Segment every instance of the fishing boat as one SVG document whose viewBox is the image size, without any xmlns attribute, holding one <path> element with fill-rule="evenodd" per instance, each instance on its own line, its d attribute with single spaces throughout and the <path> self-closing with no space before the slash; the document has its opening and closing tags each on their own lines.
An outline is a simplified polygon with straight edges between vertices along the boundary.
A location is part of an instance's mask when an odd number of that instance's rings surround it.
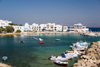
<svg viewBox="0 0 100 67">
<path fill-rule="evenodd" d="M 68 62 L 64 62 L 58 61 L 54 61 L 55 64 L 63 66 L 67 66 L 68 64 Z"/>
<path fill-rule="evenodd" d="M 39 39 L 34 37 L 35 40 L 37 40 Z"/>
<path fill-rule="evenodd" d="M 20 39 L 20 43 L 25 43 L 25 41 L 21 40 Z"/>
<path fill-rule="evenodd" d="M 72 51 L 74 52 L 65 53 L 67 54 L 62 54 L 62 56 L 52 56 L 48 59 L 55 61 L 55 60 L 58 61 L 65 61 L 71 59 L 75 58 L 73 57 L 78 57 L 79 54 L 77 50 Z"/>
<path fill-rule="evenodd" d="M 2 59 L 4 61 L 5 61 L 9 58 L 7 56 L 3 56 Z"/>
<path fill-rule="evenodd" d="M 41 38 L 38 39 L 41 41 L 43 41 L 43 39 Z"/>
<path fill-rule="evenodd" d="M 91 43 L 83 42 L 77 42 L 72 44 L 74 45 L 73 46 L 69 46 L 74 50 L 83 50 L 87 49 L 90 44 Z"/>
<path fill-rule="evenodd" d="M 44 42 L 39 42 L 40 44 L 44 44 Z"/>
<path fill-rule="evenodd" d="M 56 39 L 56 41 L 59 41 L 61 39 Z"/>
</svg>

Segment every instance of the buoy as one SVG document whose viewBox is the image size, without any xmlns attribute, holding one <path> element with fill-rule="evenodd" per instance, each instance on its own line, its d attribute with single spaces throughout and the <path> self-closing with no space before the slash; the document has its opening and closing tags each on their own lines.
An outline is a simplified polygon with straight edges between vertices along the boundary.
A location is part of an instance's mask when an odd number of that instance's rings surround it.
<svg viewBox="0 0 100 67">
<path fill-rule="evenodd" d="M 3 56 L 2 59 L 4 61 L 5 61 L 9 58 L 7 56 Z"/>
</svg>

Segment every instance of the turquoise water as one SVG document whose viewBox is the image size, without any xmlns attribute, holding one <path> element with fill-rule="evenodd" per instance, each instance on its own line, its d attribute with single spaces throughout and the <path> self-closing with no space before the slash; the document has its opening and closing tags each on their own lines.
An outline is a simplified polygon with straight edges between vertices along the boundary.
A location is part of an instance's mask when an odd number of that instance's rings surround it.
<svg viewBox="0 0 100 67">
<path fill-rule="evenodd" d="M 53 63 L 53 61 L 47 59 L 52 55 L 53 55 L 57 56 L 60 55 L 67 50 L 71 50 L 69 46 L 78 41 L 86 41 L 90 43 L 95 41 L 95 42 L 100 40 L 100 37 L 85 37 L 81 36 L 78 34 L 35 34 L 33 35 L 14 35 L 4 36 L 0 36 L 0 58 L 5 55 L 8 56 L 8 60 L 4 62 L 3 62 L 1 58 L 0 61 L 1 62 L 12 65 L 12 66 L 17 67 L 61 67 L 63 66 L 59 66 Z M 71 67 L 73 64 L 74 63 L 76 62 L 79 57 L 77 58 L 72 59 L 74 60 L 68 60 L 69 64 L 67 67 Z M 33 37 L 40 38 L 42 38 L 44 40 L 44 44 L 39 44 L 39 41 L 38 40 L 34 40 Z M 19 43 L 20 40 L 24 40 L 26 42 L 24 43 Z M 56 38 L 60 39 L 60 41 L 55 41 Z"/>
</svg>

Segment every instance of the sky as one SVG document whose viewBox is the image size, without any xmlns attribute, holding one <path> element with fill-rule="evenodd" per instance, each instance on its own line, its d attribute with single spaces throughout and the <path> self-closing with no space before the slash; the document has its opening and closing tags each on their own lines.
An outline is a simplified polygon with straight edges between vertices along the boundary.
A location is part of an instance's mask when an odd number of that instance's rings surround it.
<svg viewBox="0 0 100 67">
<path fill-rule="evenodd" d="M 16 24 L 23 24 L 23 25 L 27 22 L 31 25 L 33 23 L 41 24 L 48 23 L 53 23 L 60 24 L 68 26 L 72 26 L 76 23 L 81 23 L 86 26 L 89 27 L 100 27 L 100 0 L 0 0 L 0 19 L 4 20 L 8 20 L 11 21 Z"/>
</svg>

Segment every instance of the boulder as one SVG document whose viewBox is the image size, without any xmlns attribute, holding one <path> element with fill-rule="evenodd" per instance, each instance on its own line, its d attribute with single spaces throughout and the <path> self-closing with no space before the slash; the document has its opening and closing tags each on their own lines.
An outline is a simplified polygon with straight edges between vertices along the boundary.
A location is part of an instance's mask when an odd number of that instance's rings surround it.
<svg viewBox="0 0 100 67">
<path fill-rule="evenodd" d="M 94 52 L 96 51 L 92 48 L 89 48 L 86 53 L 89 53 Z"/>
<path fill-rule="evenodd" d="M 97 48 L 97 46 L 95 45 L 91 45 L 91 48 Z"/>
<path fill-rule="evenodd" d="M 86 55 L 82 55 L 81 58 L 82 59 L 90 59 L 90 56 Z"/>
<path fill-rule="evenodd" d="M 100 41 L 97 41 L 97 44 L 100 44 Z"/>
<path fill-rule="evenodd" d="M 92 45 L 98 45 L 98 43 L 96 42 L 92 42 Z"/>
</svg>

